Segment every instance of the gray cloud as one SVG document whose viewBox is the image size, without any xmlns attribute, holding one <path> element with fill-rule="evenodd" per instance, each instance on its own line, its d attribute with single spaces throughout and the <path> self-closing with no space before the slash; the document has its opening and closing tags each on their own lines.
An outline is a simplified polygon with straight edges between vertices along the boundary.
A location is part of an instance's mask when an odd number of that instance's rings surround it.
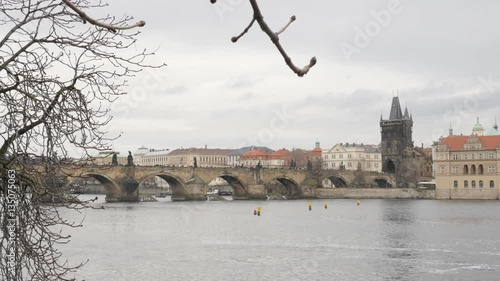
<svg viewBox="0 0 500 281">
<path fill-rule="evenodd" d="M 357 29 L 364 30 L 374 19 L 373 15 L 387 9 L 388 0 L 312 1 L 260 1 L 262 12 L 271 27 L 276 31 L 285 24 L 289 16 L 296 15 L 297 19 L 281 37 L 280 41 L 294 62 L 300 66 L 305 65 L 313 55 L 318 56 L 318 63 L 305 78 L 298 78 L 288 69 L 273 44 L 255 25 L 237 44 L 230 43 L 230 38 L 245 29 L 252 13 L 247 1 L 222 1 L 231 8 L 222 12 L 206 1 L 194 4 L 190 1 L 160 2 L 144 0 L 139 7 L 133 2 L 110 0 L 113 13 L 126 13 L 147 21 L 136 48 L 161 46 L 157 52 L 158 61 L 167 61 L 166 76 L 161 89 L 148 91 L 147 100 L 131 103 L 133 114 L 117 114 L 115 120 L 126 125 L 128 120 L 145 120 L 140 130 L 128 125 L 130 133 L 114 143 L 119 149 L 126 150 L 138 144 L 157 147 L 203 146 L 234 147 L 268 127 L 274 111 L 288 105 L 295 116 L 285 129 L 277 132 L 268 145 L 275 148 L 312 147 L 317 138 L 326 147 L 339 142 L 379 143 L 380 139 L 379 122 L 380 114 L 388 118 L 393 90 L 398 89 L 402 106 L 407 105 L 414 118 L 414 143 L 432 143 L 438 133 L 447 133 L 449 124 L 444 115 L 454 107 L 470 100 L 478 84 L 478 77 L 492 74 L 494 79 L 500 80 L 500 37 L 496 32 L 500 19 L 496 14 L 500 7 L 500 2 L 492 0 L 477 2 L 463 0 L 421 1 L 400 0 L 403 11 L 392 17 L 389 23 L 348 61 L 339 46 L 343 43 L 353 44 Z M 490 127 L 497 112 L 500 96 L 497 89 L 468 111 L 454 131 L 468 133 L 479 115 L 484 127 Z"/>
</svg>

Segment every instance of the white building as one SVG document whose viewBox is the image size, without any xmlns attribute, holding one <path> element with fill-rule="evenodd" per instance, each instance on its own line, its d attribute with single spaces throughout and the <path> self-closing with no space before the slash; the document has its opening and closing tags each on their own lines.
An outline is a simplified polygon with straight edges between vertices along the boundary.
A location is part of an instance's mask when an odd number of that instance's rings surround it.
<svg viewBox="0 0 500 281">
<path fill-rule="evenodd" d="M 368 145 L 352 143 L 352 144 L 347 143 L 343 144 L 337 144 L 329 150 L 323 152 L 323 167 L 326 169 L 338 169 L 343 166 L 347 170 L 355 170 L 360 169 L 364 171 L 368 171 L 381 172 L 382 167 L 380 146 L 376 145 Z"/>
<path fill-rule="evenodd" d="M 153 166 L 158 165 L 167 166 L 169 163 L 169 157 L 170 151 L 167 149 L 160 150 L 156 149 L 149 149 L 145 147 L 141 147 L 133 154 L 134 160 L 134 164 L 140 166 Z"/>
</svg>

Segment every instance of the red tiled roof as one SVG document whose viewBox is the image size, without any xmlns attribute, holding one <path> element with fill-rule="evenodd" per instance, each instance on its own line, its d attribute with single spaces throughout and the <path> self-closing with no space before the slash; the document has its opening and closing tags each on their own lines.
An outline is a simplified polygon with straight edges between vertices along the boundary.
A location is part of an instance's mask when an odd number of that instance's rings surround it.
<svg viewBox="0 0 500 281">
<path fill-rule="evenodd" d="M 442 142 L 447 145 L 450 150 L 460 150 L 467 141 L 469 137 L 470 136 L 461 136 L 463 135 L 458 136 L 452 135 L 453 136 L 448 136 L 444 138 L 442 138 Z"/>
<path fill-rule="evenodd" d="M 267 152 L 257 149 L 253 149 L 244 154 L 240 156 L 240 159 L 244 160 L 246 159 L 250 160 L 251 159 L 267 159 L 269 155 Z"/>
<path fill-rule="evenodd" d="M 288 156 L 290 153 L 290 151 L 286 149 L 281 149 L 276 151 L 271 154 L 270 153 L 270 158 L 275 159 L 285 160 Z"/>
<path fill-rule="evenodd" d="M 442 142 L 447 145 L 450 149 L 450 150 L 455 151 L 461 150 L 463 146 L 468 140 L 470 136 L 464 136 L 460 135 L 462 136 L 449 136 L 442 139 Z M 497 148 L 500 144 L 500 136 L 477 136 L 478 140 L 485 146 L 485 149 L 492 150 L 497 149 Z"/>
<path fill-rule="evenodd" d="M 500 144 L 500 136 L 479 136 L 478 138 L 481 143 L 487 148 L 485 149 L 497 149 L 497 148 Z"/>
</svg>

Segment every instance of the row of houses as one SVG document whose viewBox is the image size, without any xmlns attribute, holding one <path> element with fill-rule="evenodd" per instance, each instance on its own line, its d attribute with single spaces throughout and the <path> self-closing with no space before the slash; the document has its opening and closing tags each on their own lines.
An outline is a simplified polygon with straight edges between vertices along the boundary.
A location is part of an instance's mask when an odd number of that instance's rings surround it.
<svg viewBox="0 0 500 281">
<path fill-rule="evenodd" d="M 151 149 L 143 146 L 133 153 L 134 164 L 141 166 L 171 166 L 190 167 L 194 166 L 203 167 L 254 167 L 258 165 L 267 168 L 295 167 L 300 168 L 307 167 L 308 163 L 327 169 L 335 169 L 376 171 L 381 172 L 381 157 L 380 146 L 351 143 L 345 143 L 337 144 L 329 149 L 321 149 L 320 143 L 316 142 L 315 146 L 312 150 L 298 149 L 289 150 L 284 148 L 275 150 L 262 146 L 250 146 L 237 149 L 201 148 L 182 148 L 173 150 L 163 149 Z M 104 151 L 95 156 L 94 163 L 100 165 L 108 165 L 112 164 L 113 151 Z M 127 157 L 116 152 L 118 164 L 124 166 L 127 162 Z"/>
</svg>

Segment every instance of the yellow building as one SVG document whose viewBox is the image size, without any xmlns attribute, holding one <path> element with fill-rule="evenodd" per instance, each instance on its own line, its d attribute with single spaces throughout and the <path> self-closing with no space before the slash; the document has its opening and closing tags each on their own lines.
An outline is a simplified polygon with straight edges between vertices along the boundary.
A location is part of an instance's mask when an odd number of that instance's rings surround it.
<svg viewBox="0 0 500 281">
<path fill-rule="evenodd" d="M 470 136 L 458 135 L 453 135 L 450 128 L 450 135 L 442 138 L 433 145 L 434 170 L 436 183 L 436 199 L 498 199 L 499 195 L 500 173 L 499 174 L 500 162 L 500 137 L 496 124 L 486 135 L 478 119 L 477 123 L 473 128 L 473 132 Z"/>
</svg>

